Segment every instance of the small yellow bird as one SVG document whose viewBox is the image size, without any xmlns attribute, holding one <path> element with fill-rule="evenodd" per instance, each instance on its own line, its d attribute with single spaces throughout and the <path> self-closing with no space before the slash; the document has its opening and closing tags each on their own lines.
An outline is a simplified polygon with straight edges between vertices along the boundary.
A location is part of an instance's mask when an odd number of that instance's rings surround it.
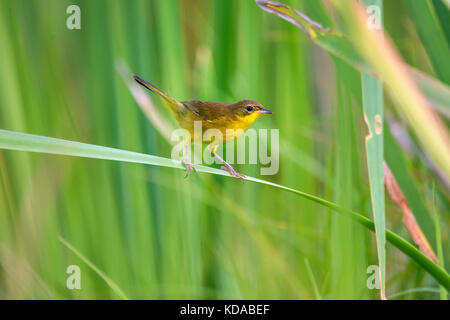
<svg viewBox="0 0 450 320">
<path fill-rule="evenodd" d="M 138 83 L 147 88 L 161 97 L 164 104 L 171 111 L 179 125 L 190 133 L 195 142 L 199 137 L 204 144 L 208 144 L 208 150 L 225 165 L 220 168 L 243 181 L 245 177 L 238 173 L 225 161 L 218 155 L 216 154 L 216 150 L 220 143 L 226 143 L 232 141 L 238 137 L 254 122 L 263 114 L 272 114 L 270 110 L 266 109 L 258 102 L 251 100 L 243 100 L 232 104 L 228 104 L 216 102 L 194 101 L 185 101 L 179 102 L 166 94 L 148 82 L 135 75 L 134 78 Z M 214 141 L 210 143 L 211 139 L 202 135 L 209 129 L 216 129 L 220 131 L 225 139 L 219 142 Z M 189 175 L 190 171 L 195 169 L 187 157 L 187 148 L 191 142 L 191 139 L 185 143 L 183 163 L 185 164 L 187 172 L 186 177 Z M 194 131 L 194 121 L 201 121 L 202 132 L 198 133 Z M 197 136 L 201 133 L 201 137 Z M 227 130 L 232 129 L 233 131 Z"/>
</svg>

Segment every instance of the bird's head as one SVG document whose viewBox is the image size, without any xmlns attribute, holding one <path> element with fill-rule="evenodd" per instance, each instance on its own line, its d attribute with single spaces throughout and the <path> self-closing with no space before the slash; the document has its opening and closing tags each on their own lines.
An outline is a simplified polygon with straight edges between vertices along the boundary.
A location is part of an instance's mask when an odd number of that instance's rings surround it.
<svg viewBox="0 0 450 320">
<path fill-rule="evenodd" d="M 259 102 L 251 100 L 243 100 L 231 105 L 231 107 L 235 115 L 238 120 L 243 122 L 244 127 L 248 127 L 254 122 L 263 114 L 271 114 L 273 112 L 263 107 Z"/>
</svg>

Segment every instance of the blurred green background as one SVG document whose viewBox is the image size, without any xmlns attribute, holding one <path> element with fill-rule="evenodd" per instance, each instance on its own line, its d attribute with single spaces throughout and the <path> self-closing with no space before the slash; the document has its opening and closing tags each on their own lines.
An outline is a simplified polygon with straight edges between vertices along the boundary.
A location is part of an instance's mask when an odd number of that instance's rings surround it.
<svg viewBox="0 0 450 320">
<path fill-rule="evenodd" d="M 84 142 L 169 157 L 171 147 L 142 113 L 116 69 L 117 63 L 124 62 L 132 71 L 180 100 L 205 100 L 231 102 L 243 99 L 255 99 L 274 111 L 274 115 L 262 117 L 253 127 L 280 129 L 280 169 L 277 175 L 262 178 L 328 199 L 372 218 L 365 152 L 365 126 L 362 114 L 360 72 L 316 46 L 294 26 L 261 10 L 253 0 L 95 0 L 91 1 L 33 0 L 2 0 L 0 4 L 0 128 Z M 116 299 L 122 297 L 88 265 L 59 241 L 58 235 L 64 238 L 118 286 L 129 299 L 375 299 L 379 291 L 367 289 L 368 266 L 377 264 L 374 235 L 353 222 L 309 201 L 252 183 L 241 184 L 238 180 L 198 173 L 185 180 L 182 170 L 98 160 L 0 150 L 0 299 Z M 448 186 L 438 178 L 388 99 L 385 103 L 388 115 L 385 139 L 385 154 L 423 230 L 434 248 L 435 238 L 432 211 L 432 181 L 436 183 L 436 209 L 440 216 L 444 252 L 448 252 L 449 200 Z M 385 27 L 407 63 L 449 84 L 432 62 L 448 53 L 439 51 L 430 59 L 432 43 L 424 41 L 409 2 L 416 0 L 385 1 Z M 439 299 L 438 284 L 405 255 L 387 244 L 387 295 L 413 299 Z M 332 26 L 327 1 L 305 0 L 284 1 L 326 26 Z M 387 227 L 410 240 L 401 221 L 402 212 L 386 197 Z M 76 3 L 81 9 L 81 30 L 68 30 L 66 7 Z M 81 267 L 81 290 L 68 290 L 66 268 L 74 264 Z M 235 166 L 243 174 L 259 177 L 259 165 Z M 439 0 L 426 2 L 448 15 L 448 9 Z M 175 125 L 168 111 L 151 95 L 160 111 Z M 398 132 L 409 138 L 407 146 L 398 143 Z"/>
</svg>

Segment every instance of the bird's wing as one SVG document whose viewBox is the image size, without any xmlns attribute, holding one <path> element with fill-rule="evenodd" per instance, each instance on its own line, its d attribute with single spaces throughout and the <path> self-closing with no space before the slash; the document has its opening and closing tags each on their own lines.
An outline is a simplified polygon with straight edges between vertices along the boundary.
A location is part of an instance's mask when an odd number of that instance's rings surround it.
<svg viewBox="0 0 450 320">
<path fill-rule="evenodd" d="M 211 122 L 223 117 L 227 115 L 229 109 L 227 104 L 216 102 L 194 101 L 185 101 L 181 103 L 189 110 L 200 118 L 205 121 Z"/>
</svg>

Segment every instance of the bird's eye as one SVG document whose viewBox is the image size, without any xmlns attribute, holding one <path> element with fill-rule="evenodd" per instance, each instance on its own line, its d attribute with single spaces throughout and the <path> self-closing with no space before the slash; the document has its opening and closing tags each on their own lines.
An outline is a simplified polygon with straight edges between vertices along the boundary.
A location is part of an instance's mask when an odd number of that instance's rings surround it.
<svg viewBox="0 0 450 320">
<path fill-rule="evenodd" d="M 253 107 L 252 106 L 248 106 L 247 105 L 246 110 L 250 112 L 253 111 Z"/>
</svg>

